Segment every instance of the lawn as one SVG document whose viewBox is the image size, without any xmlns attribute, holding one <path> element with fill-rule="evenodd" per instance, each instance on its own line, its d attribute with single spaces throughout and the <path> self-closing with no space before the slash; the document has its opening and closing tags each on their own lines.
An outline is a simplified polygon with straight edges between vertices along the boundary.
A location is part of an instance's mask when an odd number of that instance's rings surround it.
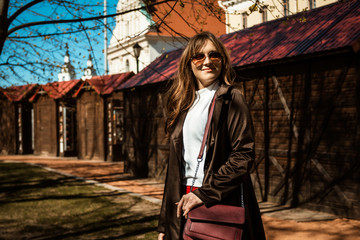
<svg viewBox="0 0 360 240">
<path fill-rule="evenodd" d="M 45 170 L 41 168 L 21 163 L 8 163 L 0 162 L 0 239 L 157 239 L 156 227 L 159 211 L 159 206 L 124 193 L 113 191 L 78 180 L 51 172 Z"/>
</svg>

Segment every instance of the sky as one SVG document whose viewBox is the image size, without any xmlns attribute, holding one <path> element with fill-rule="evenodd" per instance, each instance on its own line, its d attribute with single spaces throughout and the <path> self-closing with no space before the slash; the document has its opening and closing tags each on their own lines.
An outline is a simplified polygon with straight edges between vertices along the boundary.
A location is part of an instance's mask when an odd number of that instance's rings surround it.
<svg viewBox="0 0 360 240">
<path fill-rule="evenodd" d="M 68 43 L 71 62 L 75 69 L 77 80 L 81 77 L 90 53 L 98 75 L 104 75 L 104 56 L 103 52 L 104 46 L 103 20 L 95 22 L 84 22 L 82 27 L 95 28 L 94 30 L 87 30 L 85 35 L 84 31 L 74 34 L 58 35 L 52 36 L 52 34 L 59 32 L 67 32 L 73 29 L 79 29 L 80 23 L 37 26 L 20 30 L 10 35 L 14 39 L 5 41 L 3 52 L 0 59 L 0 87 L 7 87 L 13 85 L 21 85 L 29 83 L 36 83 L 43 84 L 47 82 L 57 81 L 57 76 L 64 61 L 64 57 L 66 50 L 64 45 Z M 47 0 L 30 8 L 29 10 L 20 15 L 11 27 L 27 22 L 40 21 L 48 19 L 71 19 L 75 16 L 86 17 L 102 14 L 104 10 L 104 2 L 78 0 L 74 1 L 79 4 L 90 4 L 92 5 L 82 10 L 60 7 L 54 8 Z M 18 63 L 23 64 L 26 60 L 38 66 L 43 62 L 48 62 L 59 67 L 49 69 L 45 68 L 34 73 L 29 72 L 36 68 L 28 67 L 29 71 L 25 71 L 24 68 L 13 66 L 13 72 L 8 66 L 1 66 L 1 63 L 8 61 L 12 63 Z M 29 2 L 29 0 L 10 0 L 10 4 L 9 13 L 11 14 L 15 11 L 14 7 L 23 5 Z M 116 13 L 116 8 L 117 0 L 107 0 L 107 10 L 108 14 L 112 14 Z M 108 43 L 112 35 L 111 31 L 115 26 L 115 18 L 107 19 L 109 28 L 108 33 Z M 44 35 L 49 34 L 49 36 L 35 37 L 37 31 Z M 91 45 L 94 51 L 89 51 Z M 18 39 L 13 37 L 21 37 Z"/>
</svg>

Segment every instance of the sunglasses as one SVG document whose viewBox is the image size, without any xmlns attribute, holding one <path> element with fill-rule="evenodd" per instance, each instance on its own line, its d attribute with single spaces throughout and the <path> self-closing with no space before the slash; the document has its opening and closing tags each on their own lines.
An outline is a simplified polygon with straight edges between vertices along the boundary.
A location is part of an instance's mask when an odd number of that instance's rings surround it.
<svg viewBox="0 0 360 240">
<path fill-rule="evenodd" d="M 198 67 L 203 64 L 206 58 L 206 54 L 202 53 L 196 53 L 191 59 L 192 63 L 196 66 Z M 207 54 L 209 59 L 214 63 L 218 63 L 221 62 L 222 58 L 222 57 L 221 53 L 217 52 L 210 52 Z"/>
</svg>

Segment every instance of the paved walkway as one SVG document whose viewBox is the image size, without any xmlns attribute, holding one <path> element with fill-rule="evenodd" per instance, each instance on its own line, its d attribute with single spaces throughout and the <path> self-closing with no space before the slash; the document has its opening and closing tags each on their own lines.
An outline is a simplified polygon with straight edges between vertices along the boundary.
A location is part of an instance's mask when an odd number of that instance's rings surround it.
<svg viewBox="0 0 360 240">
<path fill-rule="evenodd" d="M 150 178 L 142 179 L 134 179 L 130 174 L 124 173 L 124 164 L 120 162 L 108 162 L 88 160 L 80 160 L 76 158 L 47 157 L 31 155 L 0 155 L 0 161 L 9 161 L 22 162 L 43 167 L 47 169 L 61 174 L 86 180 L 113 190 L 132 193 L 134 195 L 142 197 L 152 202 L 161 203 L 163 192 L 164 184 L 163 184 L 155 179 Z"/>
<path fill-rule="evenodd" d="M 86 160 L 81 160 L 74 158 L 47 157 L 31 155 L 13 155 L 1 156 L 0 154 L 0 161 L 11 161 L 22 162 L 43 167 L 50 171 L 73 177 L 80 178 L 84 180 L 116 191 L 127 192 L 130 194 L 141 197 L 149 201 L 160 204 L 162 199 L 164 184 L 153 178 L 139 179 L 134 179 L 130 174 L 124 173 L 124 167 L 123 163 L 109 162 Z M 285 206 L 279 206 L 273 203 L 266 202 L 264 203 L 260 203 L 261 212 L 265 215 L 279 219 L 292 220 L 299 222 L 326 220 L 331 220 L 337 218 L 337 216 L 331 214 L 296 208 L 291 209 Z"/>
</svg>

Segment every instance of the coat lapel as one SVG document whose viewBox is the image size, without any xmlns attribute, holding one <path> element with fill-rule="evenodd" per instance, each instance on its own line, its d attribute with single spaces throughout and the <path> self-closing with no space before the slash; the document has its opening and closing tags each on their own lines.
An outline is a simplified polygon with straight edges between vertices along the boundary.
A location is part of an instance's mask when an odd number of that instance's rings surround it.
<svg viewBox="0 0 360 240">
<path fill-rule="evenodd" d="M 186 114 L 187 113 L 182 113 L 184 114 L 181 114 L 173 132 L 170 139 L 174 146 L 175 152 L 177 157 L 181 164 L 182 159 L 182 155 L 183 141 L 183 125 L 185 120 Z"/>
<path fill-rule="evenodd" d="M 228 91 L 229 86 L 227 85 L 221 85 L 217 91 L 216 92 L 216 97 L 214 109 L 213 118 L 211 124 L 211 132 L 208 137 L 207 142 L 207 149 L 210 149 L 214 143 L 215 139 L 216 132 L 218 131 L 219 121 L 223 104 L 224 99 L 224 95 L 226 95 Z"/>
</svg>

